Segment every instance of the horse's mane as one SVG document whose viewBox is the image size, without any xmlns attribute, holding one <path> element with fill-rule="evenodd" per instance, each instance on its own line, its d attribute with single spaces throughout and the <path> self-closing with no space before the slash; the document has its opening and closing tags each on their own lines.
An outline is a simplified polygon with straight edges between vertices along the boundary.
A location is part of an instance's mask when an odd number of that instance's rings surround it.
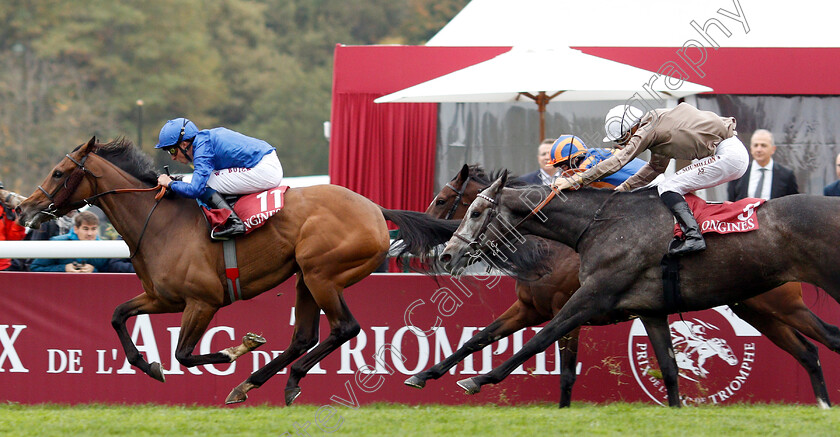
<svg viewBox="0 0 840 437">
<path fill-rule="evenodd" d="M 155 169 L 151 158 L 133 145 L 131 141 L 123 137 L 121 137 L 107 143 L 97 143 L 94 153 L 110 162 L 131 175 L 150 186 L 157 185 L 158 172 Z"/>
<path fill-rule="evenodd" d="M 508 180 L 505 186 L 512 187 L 522 187 L 532 185 L 518 179 L 518 177 L 504 168 L 497 169 L 492 171 L 488 174 L 484 168 L 479 164 L 469 165 L 469 176 L 478 183 L 484 186 L 488 186 L 502 175 L 503 173 L 508 172 Z"/>
</svg>

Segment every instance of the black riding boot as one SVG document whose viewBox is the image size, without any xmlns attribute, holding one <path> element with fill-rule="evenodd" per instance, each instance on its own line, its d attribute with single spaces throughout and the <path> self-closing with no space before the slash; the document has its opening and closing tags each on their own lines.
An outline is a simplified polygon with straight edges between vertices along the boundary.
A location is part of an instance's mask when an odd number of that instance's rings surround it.
<svg viewBox="0 0 840 437">
<path fill-rule="evenodd" d="M 212 209 L 226 209 L 231 211 L 231 214 L 225 224 L 220 227 L 220 229 L 211 230 L 211 239 L 216 240 L 227 240 L 245 233 L 246 227 L 242 221 L 219 193 L 215 192 L 205 200 L 205 201 Z"/>
<path fill-rule="evenodd" d="M 677 256 L 704 250 L 706 247 L 705 241 L 701 233 L 697 222 L 691 210 L 682 196 L 675 192 L 671 191 L 667 191 L 659 195 L 668 208 L 669 208 L 680 225 L 684 235 L 684 240 L 675 239 L 669 246 L 669 255 L 673 256 Z"/>
</svg>

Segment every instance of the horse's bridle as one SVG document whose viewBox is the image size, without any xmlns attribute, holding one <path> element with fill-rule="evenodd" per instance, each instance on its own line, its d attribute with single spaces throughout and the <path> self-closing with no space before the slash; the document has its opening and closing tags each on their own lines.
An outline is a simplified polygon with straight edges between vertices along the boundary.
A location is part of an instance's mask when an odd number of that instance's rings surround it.
<svg viewBox="0 0 840 437">
<path fill-rule="evenodd" d="M 475 238 L 471 240 L 463 236 L 456 232 L 452 235 L 467 244 L 471 250 L 476 251 L 480 249 L 480 242 L 478 241 L 478 237 L 484 234 L 490 223 L 498 214 L 498 200 L 478 192 L 477 197 L 484 199 L 490 202 L 492 206 L 481 226 L 480 226 Z"/>
<path fill-rule="evenodd" d="M 471 176 L 467 176 L 466 180 L 465 180 L 460 189 L 455 189 L 451 184 L 451 182 L 446 183 L 445 187 L 449 188 L 456 193 L 456 197 L 450 209 L 444 219 L 447 220 L 451 219 L 454 215 L 458 207 L 462 202 L 463 196 L 468 185 L 471 179 Z M 469 204 L 463 203 L 463 205 L 469 207 Z"/>
<path fill-rule="evenodd" d="M 57 205 L 55 201 L 55 197 L 63 188 L 72 193 L 78 186 L 81 182 L 83 176 L 73 177 L 79 170 L 90 175 L 95 178 L 101 177 L 96 175 L 88 169 L 84 165 L 89 155 L 85 155 L 81 160 L 77 160 L 68 154 L 65 154 L 66 157 L 77 166 L 56 188 L 51 194 L 39 184 L 37 188 L 52 202 L 49 206 L 40 213 L 51 216 L 54 220 L 58 218 L 57 212 L 62 208 L 64 202 L 58 202 L 62 204 Z M 86 198 L 83 204 L 89 204 Z M 75 203 L 68 209 L 74 209 Z"/>
<path fill-rule="evenodd" d="M 160 191 L 155 197 L 155 202 L 146 219 L 137 242 L 137 249 L 138 251 L 144 234 L 153 212 L 162 199 L 165 192 L 166 188 L 159 185 L 154 187 L 142 189 L 140 188 L 130 188 L 114 189 L 99 193 L 66 206 L 62 205 L 56 205 L 55 197 L 62 189 L 66 189 L 72 194 L 78 187 L 85 173 L 95 178 L 101 178 L 88 169 L 84 165 L 89 155 L 87 153 L 81 160 L 77 160 L 68 154 L 64 155 L 77 166 L 51 194 L 40 185 L 37 188 L 46 195 L 48 199 L 52 202 L 48 207 L 39 213 L 48 215 L 56 219 L 60 216 L 56 215 L 60 209 L 64 208 L 68 210 L 75 209 L 84 205 L 90 205 L 100 197 L 110 194 L 126 193 L 133 192 Z M 73 178 L 80 170 L 82 172 L 81 176 Z M 132 259 L 137 253 L 136 250 L 128 259 Z"/>
</svg>

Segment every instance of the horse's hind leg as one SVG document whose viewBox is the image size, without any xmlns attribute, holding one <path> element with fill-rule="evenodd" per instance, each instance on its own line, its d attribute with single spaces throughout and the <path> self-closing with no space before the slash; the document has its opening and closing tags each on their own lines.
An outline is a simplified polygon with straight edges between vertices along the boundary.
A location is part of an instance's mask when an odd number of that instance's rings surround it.
<svg viewBox="0 0 840 437">
<path fill-rule="evenodd" d="M 142 314 L 170 313 L 181 311 L 183 307 L 164 303 L 151 297 L 147 294 L 143 293 L 116 307 L 112 317 L 112 326 L 115 330 L 119 338 L 127 358 L 128 362 L 153 378 L 164 383 L 165 380 L 160 363 L 156 362 L 149 364 L 140 353 L 127 330 L 126 323 L 129 318 Z"/>
<path fill-rule="evenodd" d="M 667 320 L 667 316 L 659 317 L 640 317 L 644 325 L 652 345 L 663 376 L 663 382 L 666 387 L 669 404 L 670 407 L 680 407 L 681 403 L 679 398 L 678 379 L 678 368 L 675 361 L 669 326 Z"/>
<path fill-rule="evenodd" d="M 349 340 L 357 336 L 360 331 L 360 326 L 353 316 L 336 286 L 332 285 L 331 287 L 318 288 L 310 287 L 310 289 L 319 290 L 313 293 L 315 300 L 324 311 L 330 325 L 330 333 L 324 340 L 291 366 L 289 373 L 289 377 L 285 391 L 285 402 L 289 406 L 300 393 L 299 380 L 303 378 L 311 368 L 336 349 Z"/>
<path fill-rule="evenodd" d="M 536 325 L 545 321 L 546 318 L 538 314 L 535 309 L 519 300 L 517 300 L 510 308 L 488 326 L 466 342 L 455 352 L 434 366 L 411 377 L 405 381 L 406 385 L 418 388 L 424 388 L 428 379 L 438 379 L 472 353 L 479 351 L 491 344 L 523 328 Z"/>
<path fill-rule="evenodd" d="M 819 359 L 817 347 L 810 342 L 788 325 L 742 303 L 729 306 L 735 313 L 758 330 L 780 348 L 793 356 L 808 373 L 817 402 L 823 409 L 831 406 Z"/>
<path fill-rule="evenodd" d="M 319 333 L 320 309 L 302 279 L 302 275 L 298 274 L 296 284 L 295 319 L 296 321 L 291 343 L 287 349 L 264 366 L 252 374 L 243 382 L 233 389 L 226 399 L 225 404 L 244 402 L 247 398 L 247 392 L 254 388 L 260 387 L 269 379 L 318 343 Z"/>
<path fill-rule="evenodd" d="M 571 395 L 573 386 L 576 381 L 577 363 L 577 353 L 579 341 L 580 327 L 576 329 L 558 341 L 561 354 L 560 397 L 558 407 L 561 408 L 569 407 L 571 402 Z"/>
<path fill-rule="evenodd" d="M 795 329 L 804 335 L 821 343 L 833 351 L 840 353 L 840 329 L 833 325 L 826 323 L 813 313 L 805 304 L 802 298 L 801 283 L 788 283 L 736 305 L 739 307 L 746 306 L 766 316 L 771 316 L 783 323 Z M 735 305 L 731 309 L 736 310 Z"/>
</svg>

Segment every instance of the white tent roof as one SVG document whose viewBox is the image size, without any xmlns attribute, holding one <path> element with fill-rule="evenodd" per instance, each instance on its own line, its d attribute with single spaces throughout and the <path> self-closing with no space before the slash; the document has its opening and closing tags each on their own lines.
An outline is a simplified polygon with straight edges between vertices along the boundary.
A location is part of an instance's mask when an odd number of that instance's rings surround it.
<svg viewBox="0 0 840 437">
<path fill-rule="evenodd" d="M 840 47 L 840 32 L 836 32 L 837 18 L 840 14 L 840 3 L 824 0 L 801 0 L 794 2 L 775 0 L 653 0 L 638 1 L 600 0 L 577 1 L 557 0 L 473 0 L 426 44 L 432 46 L 515 46 L 520 45 L 612 47 L 682 47 L 686 41 L 694 39 L 709 47 L 691 24 L 692 20 L 701 28 L 715 18 L 726 31 L 713 22 L 708 29 L 709 34 L 720 47 Z M 745 24 L 725 16 L 727 12 L 742 16 Z"/>
<path fill-rule="evenodd" d="M 551 101 L 626 100 L 643 90 L 655 73 L 620 63 L 585 54 L 580 51 L 567 48 L 541 49 L 514 48 L 512 50 L 486 61 L 376 99 L 376 103 L 399 102 L 502 102 L 515 101 L 521 98 L 520 93 L 529 93 L 533 95 L 544 92 L 549 96 L 560 93 Z M 711 91 L 708 87 L 684 81 L 677 89 L 669 89 L 661 78 L 653 82 L 652 90 L 663 92 L 672 97 L 679 97 Z"/>
</svg>

